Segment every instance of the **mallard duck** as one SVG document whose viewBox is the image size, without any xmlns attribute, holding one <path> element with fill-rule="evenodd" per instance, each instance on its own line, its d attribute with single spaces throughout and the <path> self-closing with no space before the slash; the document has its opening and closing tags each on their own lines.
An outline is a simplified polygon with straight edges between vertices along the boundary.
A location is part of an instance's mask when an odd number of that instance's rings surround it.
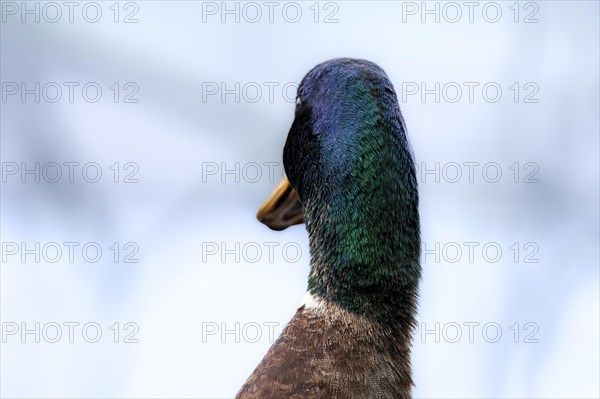
<svg viewBox="0 0 600 399">
<path fill-rule="evenodd" d="M 283 150 L 283 158 L 286 177 L 259 210 L 257 218 L 273 230 L 280 230 L 304 222 L 308 232 L 311 258 L 307 298 L 237 394 L 238 399 L 335 398 L 410 398 L 412 386 L 410 359 L 411 334 L 415 324 L 418 289 L 421 272 L 417 181 L 412 153 L 394 87 L 381 67 L 369 61 L 343 58 L 331 60 L 318 65 L 304 77 L 298 89 L 295 116 Z"/>
</svg>

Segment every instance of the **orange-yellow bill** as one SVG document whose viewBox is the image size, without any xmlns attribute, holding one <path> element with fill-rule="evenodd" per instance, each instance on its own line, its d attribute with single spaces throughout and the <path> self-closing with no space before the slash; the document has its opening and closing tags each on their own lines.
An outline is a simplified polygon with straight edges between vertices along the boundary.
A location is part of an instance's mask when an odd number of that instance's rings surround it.
<svg viewBox="0 0 600 399">
<path fill-rule="evenodd" d="M 296 192 L 285 177 L 284 177 L 270 196 L 260 207 L 257 214 L 257 219 L 264 224 L 273 230 L 281 231 L 291 226 L 304 223 L 302 206 L 298 199 Z"/>
</svg>

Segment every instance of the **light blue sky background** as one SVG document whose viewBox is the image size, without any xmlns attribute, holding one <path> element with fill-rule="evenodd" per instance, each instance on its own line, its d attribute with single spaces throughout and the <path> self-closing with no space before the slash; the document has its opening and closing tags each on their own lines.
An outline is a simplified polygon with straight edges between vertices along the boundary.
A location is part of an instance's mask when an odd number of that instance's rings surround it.
<svg viewBox="0 0 600 399">
<path fill-rule="evenodd" d="M 599 397 L 599 154 L 599 80 L 598 2 L 592 1 L 479 2 L 469 22 L 469 9 L 458 1 L 461 18 L 454 23 L 457 7 L 437 2 L 441 20 L 422 12 L 422 2 L 370 2 L 298 3 L 302 14 L 294 24 L 294 4 L 279 2 L 269 23 L 268 7 L 258 1 L 263 16 L 254 24 L 255 10 L 239 2 L 240 21 L 230 14 L 221 22 L 222 3 L 141 1 L 121 6 L 117 24 L 111 2 L 98 2 L 103 14 L 96 24 L 82 18 L 83 1 L 74 11 L 74 23 L 68 23 L 68 9 L 61 5 L 62 20 L 52 23 L 56 11 L 40 3 L 40 24 L 2 1 L 1 78 L 6 101 L 1 102 L 1 155 L 6 179 L 1 191 L 1 318 L 5 335 L 1 347 L 2 397 L 152 397 L 231 398 L 271 345 L 268 325 L 278 334 L 303 299 L 309 260 L 306 232 L 302 226 L 274 233 L 254 220 L 256 209 L 276 185 L 264 163 L 275 162 L 280 176 L 282 149 L 295 107 L 281 91 L 285 84 L 298 82 L 311 67 L 327 59 L 344 56 L 370 59 L 385 68 L 396 88 L 420 170 L 439 168 L 439 183 L 433 174 L 420 175 L 422 238 L 427 250 L 439 243 L 439 261 L 430 253 L 425 259 L 414 353 L 415 397 Z M 76 168 L 75 182 L 35 183 L 31 176 L 6 175 L 12 161 L 32 168 L 35 162 L 97 162 L 103 174 L 99 183 L 86 183 Z M 85 262 L 78 247 L 72 264 L 65 252 L 57 263 L 11 255 L 10 243 L 25 243 L 28 248 L 53 242 L 96 242 L 104 250 L 99 263 Z M 71 104 L 66 87 L 57 103 L 9 94 L 11 82 L 33 84 L 80 82 Z M 137 103 L 114 103 L 110 86 L 119 81 L 121 101 L 130 81 L 138 86 Z M 104 91 L 97 104 L 81 98 L 81 86 L 96 81 Z M 103 331 L 98 343 L 83 340 L 81 326 L 94 321 Z M 32 328 L 40 322 L 40 344 L 33 335 L 7 335 L 13 326 Z M 224 82 L 229 89 L 240 83 L 239 98 L 206 92 Z M 126 162 L 138 164 L 137 183 L 123 184 Z M 122 263 L 127 241 L 138 245 L 137 263 Z M 430 95 L 409 95 L 414 87 L 433 89 L 440 82 L 440 102 Z M 127 322 L 136 323 L 138 343 L 124 343 Z M 496 86 L 503 91 L 497 102 L 486 101 L 481 89 L 488 83 L 490 99 Z M 57 343 L 49 343 L 55 332 L 51 323 L 61 324 L 63 336 Z M 70 344 L 65 322 L 80 322 Z M 112 243 L 120 243 L 119 263 L 113 261 Z M 113 183 L 113 163 L 119 162 L 119 183 Z M 239 174 L 222 174 L 223 166 L 232 170 L 239 162 Z M 119 342 L 114 344 L 113 323 L 119 322 Z M 120 22 L 133 11 L 139 23 Z M 471 103 L 466 82 L 477 84 Z M 473 180 L 469 182 L 468 163 L 475 162 Z M 502 174 L 498 182 L 489 183 L 498 168 Z M 421 335 L 423 329 L 434 330 L 438 322 L 440 332 Z M 254 103 L 256 86 L 262 89 L 262 97 Z M 457 85 L 463 97 L 452 103 Z M 458 164 L 462 177 L 452 184 Z M 271 102 L 267 87 L 276 84 Z M 221 242 L 235 253 L 222 253 Z M 466 245 L 474 245 L 472 261 Z M 336 23 L 322 23 L 329 14 Z M 202 334 L 217 326 L 214 336 Z"/>
</svg>

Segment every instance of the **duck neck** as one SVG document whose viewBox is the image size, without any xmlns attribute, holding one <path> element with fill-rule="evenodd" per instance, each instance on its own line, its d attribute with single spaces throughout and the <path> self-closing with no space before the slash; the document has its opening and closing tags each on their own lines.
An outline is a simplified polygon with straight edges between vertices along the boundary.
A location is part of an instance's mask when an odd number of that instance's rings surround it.
<svg viewBox="0 0 600 399">
<path fill-rule="evenodd" d="M 406 146 L 394 140 L 390 143 L 380 142 L 381 150 L 372 157 L 356 156 L 357 162 L 345 162 L 343 169 L 348 172 L 333 184 L 325 184 L 305 201 L 305 215 L 310 244 L 311 268 L 308 285 L 309 292 L 316 298 L 338 305 L 348 311 L 365 316 L 384 323 L 397 323 L 404 329 L 413 324 L 416 312 L 417 292 L 421 271 L 419 259 L 420 253 L 420 243 L 417 187 L 412 157 Z M 340 176 L 340 171 L 321 171 L 330 176 Z M 386 152 L 389 147 L 398 150 Z"/>
</svg>

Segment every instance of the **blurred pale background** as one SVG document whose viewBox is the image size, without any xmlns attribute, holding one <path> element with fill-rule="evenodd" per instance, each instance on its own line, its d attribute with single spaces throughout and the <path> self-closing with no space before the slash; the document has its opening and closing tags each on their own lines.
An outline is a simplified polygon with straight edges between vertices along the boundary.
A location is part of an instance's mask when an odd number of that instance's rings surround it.
<svg viewBox="0 0 600 399">
<path fill-rule="evenodd" d="M 366 58 L 382 65 L 396 86 L 417 162 L 421 167 L 420 184 L 424 272 L 413 358 L 416 398 L 535 398 L 599 398 L 599 78 L 598 3 L 594 1 L 478 2 L 472 9 L 462 3 L 406 2 L 252 3 L 138 1 L 131 3 L 78 3 L 70 23 L 68 6 L 38 3 L 39 24 L 34 1 L 26 4 L 28 15 L 21 2 L 2 2 L 1 49 L 1 152 L 3 177 L 1 197 L 1 397 L 79 398 L 142 397 L 231 398 L 248 376 L 299 305 L 305 292 L 309 260 L 306 232 L 302 226 L 275 233 L 255 221 L 254 213 L 281 176 L 281 150 L 293 118 L 295 85 L 315 64 L 334 57 Z M 82 179 L 82 164 L 97 162 L 103 176 L 96 184 Z M 103 249 L 101 259 L 94 264 L 83 259 L 82 246 L 91 242 Z M 82 98 L 82 86 L 95 81 L 103 92 L 94 104 Z M 94 344 L 95 330 L 81 331 L 85 323 L 97 323 L 103 335 Z M 22 164 L 31 169 L 40 162 L 40 183 L 33 174 L 22 175 Z M 65 162 L 79 162 L 71 184 Z M 62 165 L 62 179 L 52 184 L 55 174 L 52 162 Z M 78 242 L 71 262 L 65 242 Z M 49 242 L 62 247 L 62 256 L 54 262 L 56 250 Z M 21 83 L 33 91 L 21 100 Z M 62 98 L 54 102 L 56 85 L 62 87 Z M 74 82 L 72 103 L 65 82 Z M 40 103 L 35 102 L 35 82 L 39 82 Z"/>
</svg>

